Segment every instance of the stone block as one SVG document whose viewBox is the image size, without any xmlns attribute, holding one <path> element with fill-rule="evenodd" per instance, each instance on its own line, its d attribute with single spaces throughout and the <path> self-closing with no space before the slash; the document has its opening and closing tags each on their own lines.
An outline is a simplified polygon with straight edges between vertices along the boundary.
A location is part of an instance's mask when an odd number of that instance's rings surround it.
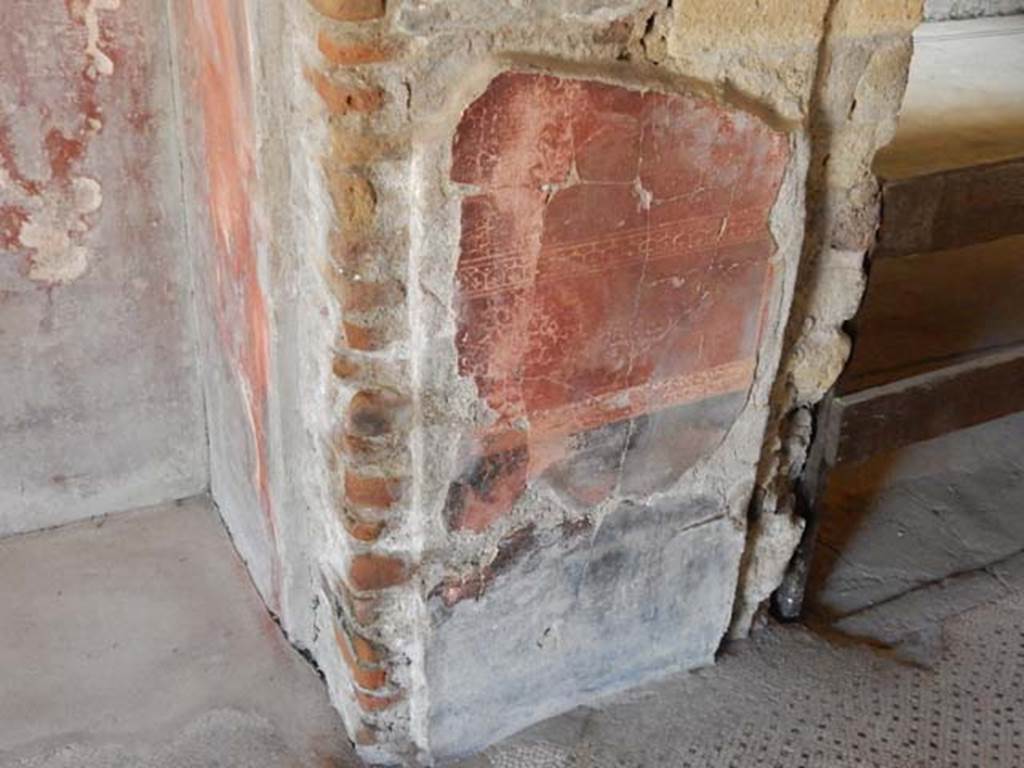
<svg viewBox="0 0 1024 768">
<path fill-rule="evenodd" d="M 521 556 L 517 563 L 497 577 L 482 599 L 464 599 L 449 608 L 438 596 L 431 604 L 434 627 L 426 653 L 426 673 L 432 689 L 427 735 L 437 757 L 468 753 L 555 713 L 568 710 L 594 694 L 623 688 L 666 672 L 710 664 L 728 624 L 743 534 L 729 519 L 707 519 L 720 513 L 711 502 L 698 499 L 688 505 L 667 503 L 655 507 L 625 504 L 610 514 L 601 527 L 592 533 L 563 539 Z"/>
<path fill-rule="evenodd" d="M 829 1 L 823 0 L 795 3 L 790 0 L 766 0 L 754 6 L 744 0 L 694 0 L 676 5 L 674 27 L 679 38 L 687 41 L 688 46 L 709 49 L 716 46 L 753 50 L 778 46 L 791 47 L 816 44 L 822 33 L 824 16 Z"/>
</svg>

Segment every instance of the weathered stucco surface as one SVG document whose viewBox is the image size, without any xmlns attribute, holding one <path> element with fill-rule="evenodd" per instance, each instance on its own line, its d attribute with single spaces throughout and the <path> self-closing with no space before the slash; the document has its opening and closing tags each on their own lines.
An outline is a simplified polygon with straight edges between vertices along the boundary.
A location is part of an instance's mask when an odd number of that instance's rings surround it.
<svg viewBox="0 0 1024 768">
<path fill-rule="evenodd" d="M 757 489 L 750 511 L 750 534 L 732 632 L 745 635 L 762 602 L 778 585 L 798 526 L 802 526 L 794 482 L 803 470 L 815 425 L 815 406 L 836 380 L 850 352 L 850 342 L 842 326 L 857 310 L 865 285 L 865 260 L 878 224 L 878 183 L 870 168 L 874 154 L 892 138 L 906 82 L 912 48 L 911 33 L 921 18 L 922 1 L 876 2 L 872 0 L 834 0 L 823 7 L 822 32 L 812 70 L 799 80 L 808 90 L 796 93 L 772 80 L 779 103 L 799 99 L 812 148 L 807 181 L 806 234 L 794 301 L 785 332 L 781 367 L 772 396 L 772 408 L 758 472 Z M 771 45 L 749 63 L 746 55 L 741 71 L 773 71 Z"/>
<path fill-rule="evenodd" d="M 207 486 L 206 453 L 181 208 L 182 204 L 164 2 L 107 0 L 9 0 L 0 32 L 0 292 L 0 535 L 44 527 L 79 518 L 195 494 Z"/>
<path fill-rule="evenodd" d="M 790 490 L 814 426 L 812 407 L 832 383 L 850 349 L 840 325 L 856 310 L 877 215 L 871 157 L 891 132 L 921 2 L 763 2 L 757 13 L 740 0 L 564 0 L 560 2 L 313 0 L 306 4 L 189 4 L 177 25 L 195 209 L 192 232 L 205 256 L 196 278 L 204 293 L 214 492 L 263 593 L 293 640 L 316 658 L 355 742 L 371 760 L 428 760 L 464 752 L 588 698 L 671 670 L 709 664 L 726 630 L 743 633 L 780 579 L 802 530 Z M 230 149 L 214 154 L 222 130 L 232 137 Z M 587 256 L 602 269 L 576 274 Z M 219 74 L 203 81 L 204 55 Z"/>
<path fill-rule="evenodd" d="M 96 0 L 28 4 L 17 0 L 24 26 L 5 27 L 4 67 L 31 74 L 5 83 L 0 140 L 0 242 L 3 246 L 0 350 L 15 363 L 0 373 L 0 392 L 15 394 L 4 439 L 29 440 L 5 484 L 0 532 L 57 521 L 30 518 L 37 500 L 73 493 L 77 515 L 189 493 L 205 485 L 200 390 L 205 397 L 212 492 L 261 593 L 293 641 L 315 657 L 354 740 L 370 759 L 420 761 L 464 753 L 555 712 L 641 680 L 711 662 L 726 630 L 744 634 L 779 581 L 804 528 L 792 492 L 815 427 L 814 406 L 832 385 L 850 351 L 842 325 L 857 309 L 879 211 L 871 160 L 893 131 L 922 0 L 765 0 L 752 9 L 748 0 L 311 0 L 304 4 L 194 0 L 171 4 L 174 62 L 167 60 L 165 7 Z M 191 265 L 201 365 L 194 363 L 187 264 Z M 173 155 L 171 104 L 184 146 L 179 167 Z"/>
<path fill-rule="evenodd" d="M 330 407 L 324 389 L 331 368 L 330 333 L 320 276 L 311 263 L 326 239 L 328 195 L 321 184 L 318 150 L 327 132 L 309 117 L 318 100 L 313 90 L 294 85 L 317 42 L 301 24 L 307 9 L 286 4 L 193 1 L 174 5 L 172 20 L 179 113 L 185 144 L 183 157 L 188 217 L 210 442 L 211 490 L 222 516 L 264 599 L 298 647 L 309 648 L 331 635 L 313 620 L 322 599 L 321 552 L 338 549 L 337 516 L 329 496 L 333 488 L 323 457 L 325 443 L 312 427 L 326 417 L 318 409 Z"/>
<path fill-rule="evenodd" d="M 459 477 L 450 487 L 445 511 L 450 527 L 481 532 L 512 508 L 538 477 L 576 506 L 597 505 L 619 490 L 636 495 L 661 489 L 717 446 L 740 411 L 754 375 L 774 248 L 767 226 L 789 151 L 785 136 L 744 114 L 719 108 L 706 100 L 631 90 L 598 82 L 522 73 L 502 73 L 464 112 L 454 138 L 452 180 L 474 190 L 462 198 L 459 262 L 456 271 L 458 319 L 455 341 L 460 376 L 472 378 L 486 416 L 464 440 L 457 461 Z"/>
<path fill-rule="evenodd" d="M 320 99 L 326 126 L 323 187 L 331 206 L 324 273 L 328 356 L 326 399 L 304 401 L 335 496 L 322 508 L 330 545 L 321 550 L 324 593 L 317 608 L 314 653 L 357 742 L 370 758 L 423 758 L 461 753 L 595 694 L 639 679 L 710 662 L 729 622 L 744 540 L 744 525 L 802 234 L 806 146 L 795 123 L 773 106 L 652 61 L 644 47 L 656 44 L 663 3 L 601 2 L 515 7 L 500 3 L 359 5 L 326 2 L 311 16 L 318 44 L 305 75 Z M 474 241 L 483 260 L 518 253 L 526 285 L 558 264 L 559 247 L 573 253 L 604 231 L 625 247 L 606 247 L 604 284 L 585 275 L 536 284 L 541 305 L 575 307 L 564 314 L 498 313 L 490 326 L 472 320 Z M 513 142 L 459 155 L 459 146 L 492 141 L 486 130 L 472 139 L 460 126 L 483 93 L 515 82 L 563 84 L 568 102 L 534 103 L 535 118 L 515 129 L 519 111 L 482 118 Z M 516 131 L 537 132 L 554 147 L 568 124 L 556 117 L 580 97 L 578 139 L 606 150 L 516 156 Z M 643 280 L 643 254 L 660 252 L 647 227 L 652 217 L 696 222 Z M 615 354 L 616 311 L 647 318 L 652 338 L 624 355 Z M 480 439 L 498 432 L 513 439 L 528 424 L 529 459 L 494 462 Z M 687 189 L 672 190 L 676 162 L 689 163 Z M 483 177 L 462 163 L 497 163 Z M 520 388 L 517 355 L 533 368 Z M 666 116 L 644 128 L 645 108 Z M 649 171 L 637 172 L 637 152 L 648 155 Z M 738 368 L 732 378 L 712 375 L 722 365 Z M 564 405 L 589 416 L 573 425 Z M 693 374 L 692 386 L 659 387 Z M 607 600 L 621 601 L 622 611 L 606 611 Z M 310 216 L 307 232 L 326 223 Z M 656 149 L 660 130 L 670 151 Z M 471 338 L 489 326 L 489 339 Z"/>
</svg>

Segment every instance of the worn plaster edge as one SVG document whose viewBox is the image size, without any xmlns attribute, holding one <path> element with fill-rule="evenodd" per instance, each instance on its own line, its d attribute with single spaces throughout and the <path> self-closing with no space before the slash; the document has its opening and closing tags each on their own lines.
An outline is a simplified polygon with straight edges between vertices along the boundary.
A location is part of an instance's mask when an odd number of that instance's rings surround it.
<svg viewBox="0 0 1024 768">
<path fill-rule="evenodd" d="M 317 290 L 326 293 L 315 279 L 307 279 L 308 268 L 300 261 L 303 255 L 317 252 L 319 232 L 326 233 L 330 218 L 320 177 L 319 158 L 328 142 L 326 127 L 301 117 L 313 112 L 315 99 L 303 89 L 275 88 L 275 78 L 301 71 L 301 59 L 311 48 L 303 48 L 302 19 L 294 16 L 303 10 L 262 5 L 248 8 L 246 29 L 238 31 L 248 39 L 249 57 L 245 63 L 252 77 L 254 160 L 256 167 L 253 207 L 257 231 L 266 238 L 257 238 L 259 283 L 271 310 L 268 315 L 270 395 L 267 404 L 267 428 L 271 497 L 282 513 L 280 536 L 272 543 L 283 563 L 282 603 L 277 614 L 261 599 L 286 640 L 313 662 L 330 689 L 332 702 L 349 724 L 354 723 L 339 704 L 348 692 L 338 688 L 346 678 L 328 629 L 331 619 L 327 601 L 319 600 L 319 558 L 324 537 L 312 537 L 311 531 L 331 514 L 329 503 L 316 490 L 328 487 L 321 461 L 303 461 L 291 449 L 302 444 L 302 436 L 316 421 L 315 410 L 294 408 L 287 396 L 309 396 L 312 403 L 326 402 L 330 360 L 324 361 L 325 375 L 307 373 L 317 362 L 297 349 L 301 372 L 288 368 L 279 349 L 284 341 L 279 324 L 282 308 L 302 299 L 306 291 L 314 293 L 292 314 L 298 338 L 316 337 L 322 323 L 318 317 L 310 321 L 307 303 L 318 304 Z M 193 231 L 190 240 L 193 291 L 199 289 L 195 268 L 203 247 Z M 185 58 L 181 31 L 187 23 L 183 17 L 173 24 L 175 56 Z M 180 60 L 175 67 L 177 95 L 185 86 L 181 78 L 192 69 Z M 200 342 L 209 350 L 215 337 L 212 332 L 201 335 Z M 186 117 L 178 107 L 182 136 L 188 136 Z M 204 403 L 212 383 L 203 373 Z M 331 343 L 312 343 L 312 352 L 330 348 Z M 206 413 L 207 439 L 214 414 Z M 290 377 L 300 381 L 282 389 L 281 384 Z M 181 4 L 168 0 L 168 5 L 181 14 Z M 275 179 L 274 194 L 269 196 L 268 179 Z M 218 504 L 218 513 L 230 536 L 230 529 Z M 215 483 L 211 477 L 211 494 L 216 502 Z M 305 214 L 294 222 L 296 210 Z M 303 385 L 315 381 L 310 392 Z M 297 105 L 297 116 L 288 107 Z M 201 292 L 196 300 L 206 301 Z M 249 571 L 252 565 L 243 557 Z"/>
<path fill-rule="evenodd" d="M 255 177 L 252 204 L 259 288 L 267 301 L 268 367 L 269 382 L 266 407 L 267 459 L 271 501 L 277 521 L 277 539 L 272 542 L 281 565 L 279 618 L 282 629 L 292 643 L 303 648 L 308 642 L 303 610 L 299 607 L 308 588 L 303 581 L 304 550 L 299 527 L 304 520 L 295 503 L 302 497 L 291 471 L 292 443 L 288 420 L 291 388 L 286 383 L 296 376 L 285 360 L 301 352 L 284 337 L 283 324 L 302 308 L 296 307 L 295 275 L 300 274 L 295 253 L 303 253 L 303 227 L 295 226 L 290 215 L 294 210 L 308 210 L 308 203 L 301 194 L 301 153 L 291 149 L 289 137 L 296 134 L 289 120 L 291 103 L 298 95 L 276 86 L 275 78 L 294 70 L 299 38 L 291 14 L 274 4 L 246 4 L 246 68 L 251 75 Z M 305 136 L 300 133 L 299 147 L 305 142 Z"/>
<path fill-rule="evenodd" d="M 424 507 L 422 484 L 425 469 L 425 435 L 422 427 L 423 415 L 422 387 L 423 383 L 423 357 L 418 351 L 422 349 L 424 330 L 424 290 L 419 278 L 422 264 L 427 256 L 424 215 L 425 207 L 423 184 L 427 174 L 422 166 L 423 157 L 414 145 L 410 165 L 410 197 L 409 224 L 410 244 L 408 262 L 407 299 L 412 353 L 409 360 L 413 408 L 413 427 L 409 439 L 412 473 L 412 493 L 409 529 L 411 554 L 415 562 L 421 563 L 426 549 L 428 521 L 421 511 Z M 430 688 L 427 673 L 426 649 L 430 623 L 424 590 L 418 589 L 413 604 L 415 616 L 412 626 L 413 633 L 409 699 L 410 711 L 410 736 L 415 746 L 426 759 L 431 754 L 429 721 L 430 703 Z"/>
<path fill-rule="evenodd" d="M 710 642 L 673 655 L 670 660 L 666 657 L 640 664 L 625 677 L 609 671 L 588 686 L 551 688 L 530 702 L 521 701 L 501 714 L 502 725 L 481 732 L 453 747 L 451 741 L 438 748 L 434 757 L 443 765 L 449 765 L 451 760 L 467 757 L 548 719 L 559 716 L 578 708 L 600 707 L 610 699 L 644 695 L 641 688 L 673 676 L 713 666 L 721 646 L 721 634 Z M 744 546 L 744 534 L 728 518 L 718 515 L 685 526 L 674 532 L 673 537 L 691 539 L 720 532 L 718 554 L 731 561 L 738 560 Z M 499 593 L 514 593 L 518 587 L 515 577 L 521 565 L 509 572 L 510 578 L 494 588 L 489 594 L 493 597 Z M 724 634 L 732 607 L 724 601 L 715 604 L 716 621 Z M 535 560 L 549 557 L 548 548 L 555 549 L 558 557 L 559 541 L 553 540 L 530 554 L 528 559 Z M 479 619 L 486 616 L 484 603 L 473 601 L 465 605 L 478 614 L 473 617 Z M 736 584 L 734 578 L 730 578 L 720 585 L 724 594 L 733 594 Z"/>
<path fill-rule="evenodd" d="M 754 376 L 741 411 L 717 445 L 711 452 L 681 474 L 672 486 L 644 497 L 648 502 L 705 492 L 721 502 L 721 512 L 703 522 L 726 518 L 748 539 L 749 533 L 746 512 L 756 487 L 756 471 L 761 449 L 771 418 L 770 401 L 785 346 L 785 331 L 794 299 L 806 228 L 805 211 L 806 183 L 811 154 L 811 142 L 805 132 L 795 131 L 788 134 L 790 154 L 769 218 L 769 227 L 776 247 L 769 260 L 772 270 L 772 277 L 765 300 L 765 322 L 761 336 Z M 737 558 L 733 591 L 738 597 L 743 583 L 743 565 L 747 549 L 745 544 Z M 595 535 L 614 508 L 606 502 L 600 509 L 591 535 Z M 721 634 L 724 639 L 730 624 L 728 618 Z"/>
<path fill-rule="evenodd" d="M 794 305 L 807 228 L 806 203 L 808 176 L 812 153 L 810 137 L 803 131 L 791 133 L 791 157 L 770 216 L 769 225 L 776 243 L 776 259 L 782 266 L 775 279 L 776 285 L 771 295 L 773 301 L 759 353 L 757 370 L 746 407 L 726 440 L 732 439 L 734 431 L 739 431 L 740 421 L 748 414 L 751 422 L 740 439 L 744 450 L 744 465 L 749 466 L 750 477 L 733 509 L 737 519 L 742 520 L 745 542 L 736 569 L 736 584 L 731 617 L 723 634 L 735 634 L 737 623 L 745 621 L 750 565 L 756 557 L 760 539 L 748 518 L 747 511 L 756 490 L 758 468 L 763 445 L 768 435 L 773 415 L 772 396 L 780 372 L 784 364 L 783 356 L 786 346 L 786 332 Z M 789 560 L 791 551 L 787 551 L 782 558 L 782 568 Z"/>
<path fill-rule="evenodd" d="M 414 399 L 405 369 L 412 345 L 412 330 L 378 350 L 350 350 L 373 366 L 391 372 L 356 382 L 340 380 L 333 370 L 334 355 L 348 348 L 340 333 L 347 310 L 324 280 L 321 267 L 330 262 L 330 237 L 336 226 L 344 224 L 334 206 L 329 183 L 333 126 L 348 123 L 371 135 L 379 133 L 400 136 L 407 128 L 403 105 L 406 100 L 403 57 L 379 63 L 355 79 L 388 93 L 385 105 L 370 116 L 331 116 L 316 91 L 305 82 L 307 74 L 327 65 L 316 45 L 317 33 L 332 27 L 309 4 L 297 3 L 293 18 L 299 41 L 290 41 L 297 63 L 288 69 L 299 85 L 290 133 L 293 171 L 300 166 L 305 172 L 295 174 L 303 202 L 292 201 L 291 216 L 302 221 L 298 250 L 306 257 L 297 263 L 302 274 L 299 299 L 307 309 L 301 316 L 300 345 L 309 352 L 302 359 L 300 397 L 309 460 L 296 469 L 303 475 L 306 507 L 316 533 L 304 552 L 313 590 L 312 627 L 307 646 L 325 678 L 332 704 L 339 713 L 360 755 L 370 762 L 392 764 L 424 749 L 415 737 L 411 713 L 426 690 L 415 677 L 422 668 L 418 622 L 419 594 L 401 585 L 369 591 L 378 599 L 378 615 L 358 630 L 386 650 L 389 689 L 402 700 L 370 714 L 357 699 L 352 672 L 344 663 L 335 639 L 336 608 L 353 556 L 398 556 L 415 568 L 418 557 L 418 514 L 408 502 L 401 504 L 406 518 L 371 543 L 354 539 L 343 526 L 332 468 L 336 457 L 332 442 L 344 427 L 349 401 L 357 391 L 378 387 L 398 390 Z M 372 187 L 378 209 L 388 213 L 377 219 L 378 235 L 396 245 L 406 242 L 400 228 L 411 223 L 407 209 L 410 193 L 410 159 L 402 152 L 399 158 L 376 158 L 358 169 Z M 401 245 L 407 278 L 412 244 Z M 379 734 L 377 743 L 359 742 L 368 729 Z M 409 322 L 411 286 L 407 286 L 404 319 Z M 406 450 L 415 451 L 415 434 L 404 436 Z"/>
<path fill-rule="evenodd" d="M 239 487 L 232 479 L 229 460 L 214 449 L 218 436 L 227 433 L 210 403 L 216 401 L 215 391 L 222 362 L 227 371 L 225 353 L 218 344 L 214 305 L 216 300 L 201 279 L 202 267 L 210 267 L 215 261 L 214 228 L 206 198 L 209 193 L 208 178 L 202 173 L 208 153 L 202 121 L 202 106 L 195 106 L 190 114 L 186 109 L 200 63 L 191 55 L 193 50 L 188 31 L 190 27 L 189 10 L 185 2 L 167 0 L 170 45 L 171 45 L 174 110 L 180 138 L 179 145 L 183 184 L 183 218 L 188 228 L 186 247 L 188 254 L 192 309 L 200 331 L 197 343 L 199 358 L 206 444 L 208 492 L 233 546 L 244 564 L 262 601 L 271 615 L 277 617 L 272 606 L 275 587 L 272 580 L 274 550 L 264 551 L 244 543 L 239 521 L 248 518 L 246 505 L 240 504 Z M 256 116 L 251 109 L 247 114 L 255 122 Z M 249 30 L 245 30 L 247 42 L 251 43 Z M 261 274 L 259 278 L 261 289 L 265 286 Z"/>
<path fill-rule="evenodd" d="M 622 61 L 606 60 L 587 62 L 547 55 L 511 51 L 495 56 L 496 63 L 504 69 L 542 72 L 575 79 L 587 79 L 636 90 L 661 92 L 669 94 L 689 94 L 707 99 L 717 106 L 741 111 L 760 120 L 777 132 L 787 133 L 800 128 L 800 122 L 787 117 L 778 111 L 766 100 L 744 93 L 727 80 L 707 80 L 688 73 L 684 70 L 667 67 L 641 60 Z"/>
<path fill-rule="evenodd" d="M 270 301 L 275 324 L 270 344 L 275 353 L 270 361 L 278 395 L 268 409 L 271 419 L 270 442 L 277 457 L 272 463 L 274 496 L 283 509 L 282 530 L 296 545 L 285 559 L 286 585 L 281 627 L 288 640 L 316 667 L 328 690 L 330 700 L 350 735 L 356 733 L 360 722 L 348 685 L 349 675 L 340 658 L 333 631 L 332 595 L 325 594 L 324 569 L 339 578 L 349 551 L 334 508 L 324 436 L 337 426 L 330 416 L 333 401 L 331 363 L 336 338 L 331 330 L 340 326 L 340 313 L 319 275 L 318 266 L 326 251 L 334 216 L 321 161 L 330 144 L 328 123 L 315 93 L 302 80 L 307 63 L 319 60 L 314 42 L 319 19 L 305 2 L 280 7 L 275 4 L 260 5 L 254 14 L 265 39 L 258 64 L 256 98 L 267 103 L 275 121 L 257 136 L 262 169 L 274 168 L 271 175 L 283 176 L 284 195 L 268 209 L 273 227 Z M 289 355 L 279 352 L 283 344 L 291 348 Z"/>
<path fill-rule="evenodd" d="M 200 396 L 202 440 L 200 459 L 204 476 L 204 492 L 212 496 L 210 411 L 209 404 L 209 373 L 205 354 L 210 336 L 200 316 L 199 304 L 202 300 L 198 277 L 199 245 L 194 216 L 195 206 L 190 205 L 191 192 L 195 187 L 195 179 L 188 169 L 186 144 L 189 135 L 184 108 L 184 41 L 181 31 L 185 22 L 180 16 L 180 3 L 173 0 L 166 0 L 164 7 L 169 41 L 167 59 L 169 82 L 170 106 L 175 136 L 172 143 L 178 154 L 176 183 L 178 187 L 176 196 L 181 206 L 179 219 L 182 227 L 181 238 L 185 253 L 188 292 L 187 297 L 188 307 L 186 311 L 194 340 L 194 363 L 196 374 L 199 378 L 198 391 Z"/>
<path fill-rule="evenodd" d="M 264 29 L 275 29 L 274 25 L 264 22 L 270 5 L 242 3 L 240 13 L 245 27 L 236 31 L 243 48 L 244 59 L 239 62 L 240 69 L 249 79 L 249 101 L 245 115 L 249 120 L 252 142 L 253 183 L 250 188 L 251 218 L 249 225 L 253 246 L 257 287 L 266 303 L 267 365 L 268 380 L 263 428 L 266 432 L 266 455 L 257 459 L 267 463 L 268 494 L 266 515 L 270 523 L 267 537 L 271 572 L 267 605 L 286 633 L 292 631 L 289 600 L 289 520 L 281 515 L 282 486 L 278 456 L 282 455 L 281 416 L 279 334 L 279 313 L 275 302 L 277 283 L 273 267 L 278 251 L 278 222 L 274 198 L 267 189 L 274 137 L 279 129 L 274 108 L 265 86 L 268 80 L 265 59 L 264 42 L 269 40 Z M 272 55 L 278 51 L 273 41 L 267 47 Z M 247 407 L 246 414 L 251 419 L 252 415 Z"/>
</svg>

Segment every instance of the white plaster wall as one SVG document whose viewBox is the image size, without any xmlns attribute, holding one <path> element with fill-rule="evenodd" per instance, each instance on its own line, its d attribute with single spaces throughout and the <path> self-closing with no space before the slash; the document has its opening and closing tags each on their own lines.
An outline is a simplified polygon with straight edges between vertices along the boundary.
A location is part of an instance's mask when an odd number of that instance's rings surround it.
<svg viewBox="0 0 1024 768">
<path fill-rule="evenodd" d="M 0 245 L 0 536 L 200 493 L 207 485 L 205 437 L 182 216 L 182 202 L 171 85 L 165 4 L 161 1 L 67 4 L 61 0 L 10 0 L 4 4 L 0 38 L 0 122 L 3 150 L 0 174 L 0 208 L 7 216 Z M 28 219 L 12 225 L 11 210 L 22 210 Z M 65 146 L 55 154 L 58 131 Z"/>
</svg>

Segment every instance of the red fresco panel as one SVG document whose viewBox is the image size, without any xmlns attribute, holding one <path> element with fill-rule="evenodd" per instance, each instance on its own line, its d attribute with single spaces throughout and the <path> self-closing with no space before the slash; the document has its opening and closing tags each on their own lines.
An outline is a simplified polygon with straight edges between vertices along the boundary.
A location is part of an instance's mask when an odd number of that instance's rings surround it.
<svg viewBox="0 0 1024 768">
<path fill-rule="evenodd" d="M 698 403 L 747 392 L 752 381 L 774 246 L 767 222 L 788 158 L 788 140 L 755 117 L 692 95 L 655 93 L 588 81 L 512 72 L 499 75 L 465 112 L 454 137 L 452 181 L 467 185 L 456 279 L 459 295 L 457 344 L 460 374 L 473 378 L 494 419 L 467 442 L 463 473 L 452 485 L 447 509 L 452 527 L 481 530 L 507 511 L 533 479 L 544 476 L 579 503 L 598 503 L 622 484 L 633 446 L 658 445 L 643 463 L 669 462 L 675 477 L 715 445 L 743 405 L 738 397 L 729 408 L 693 409 Z M 664 439 L 644 441 L 639 433 L 675 408 L 679 441 L 692 432 L 698 452 Z M 590 481 L 565 485 L 576 456 L 593 463 Z M 608 425 L 628 425 L 618 438 Z M 604 471 L 591 459 L 606 454 Z"/>
</svg>

